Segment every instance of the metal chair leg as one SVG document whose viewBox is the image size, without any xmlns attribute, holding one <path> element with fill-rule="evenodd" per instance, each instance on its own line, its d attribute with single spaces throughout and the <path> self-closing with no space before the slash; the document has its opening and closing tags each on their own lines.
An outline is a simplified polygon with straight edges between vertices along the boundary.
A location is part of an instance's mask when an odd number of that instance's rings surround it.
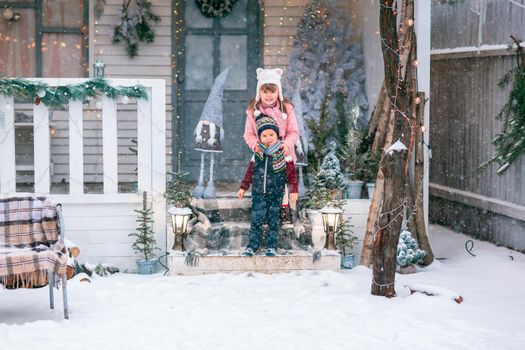
<svg viewBox="0 0 525 350">
<path fill-rule="evenodd" d="M 54 290 L 53 292 L 54 284 L 54 280 L 55 278 L 54 273 L 50 272 L 52 273 L 48 273 L 49 295 L 50 299 L 50 309 L 54 309 Z"/>
<path fill-rule="evenodd" d="M 67 290 L 67 277 L 65 273 L 61 278 L 62 278 L 62 287 L 63 299 L 64 317 L 65 319 L 69 319 L 68 309 Z"/>
</svg>

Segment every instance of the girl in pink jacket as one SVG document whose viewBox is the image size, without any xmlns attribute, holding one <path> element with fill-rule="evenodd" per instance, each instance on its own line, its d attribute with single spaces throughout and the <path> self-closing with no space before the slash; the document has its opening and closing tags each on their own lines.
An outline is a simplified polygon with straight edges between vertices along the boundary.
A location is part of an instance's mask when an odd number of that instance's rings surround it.
<svg viewBox="0 0 525 350">
<path fill-rule="evenodd" d="M 282 148 L 285 155 L 291 155 L 295 163 L 296 159 L 295 150 L 295 145 L 298 138 L 298 127 L 292 104 L 283 97 L 281 83 L 282 70 L 278 68 L 274 69 L 266 69 L 258 68 L 256 71 L 258 80 L 255 100 L 251 101 L 246 111 L 247 116 L 245 124 L 244 139 L 249 147 L 256 153 L 261 153 L 258 143 L 257 129 L 255 120 L 261 113 L 272 117 L 275 121 L 279 129 L 279 137 L 282 143 Z"/>
</svg>

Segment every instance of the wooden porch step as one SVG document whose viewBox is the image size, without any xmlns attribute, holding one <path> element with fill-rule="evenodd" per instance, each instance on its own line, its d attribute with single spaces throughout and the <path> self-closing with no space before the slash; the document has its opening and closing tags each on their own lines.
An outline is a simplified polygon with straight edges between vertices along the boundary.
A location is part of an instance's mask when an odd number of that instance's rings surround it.
<svg viewBox="0 0 525 350">
<path fill-rule="evenodd" d="M 169 275 L 173 276 L 180 275 L 193 275 L 230 272 L 237 273 L 247 272 L 270 273 L 288 272 L 298 270 L 326 270 L 339 271 L 341 264 L 341 258 L 339 254 L 335 252 L 327 254 L 322 254 L 320 259 L 313 263 L 313 255 L 309 253 L 303 253 L 287 255 L 280 255 L 272 257 L 267 257 L 263 255 L 258 255 L 251 257 L 239 255 L 214 256 L 216 255 L 199 256 L 196 266 L 190 266 L 185 263 L 186 257 L 185 253 L 172 251 L 168 257 Z"/>
</svg>

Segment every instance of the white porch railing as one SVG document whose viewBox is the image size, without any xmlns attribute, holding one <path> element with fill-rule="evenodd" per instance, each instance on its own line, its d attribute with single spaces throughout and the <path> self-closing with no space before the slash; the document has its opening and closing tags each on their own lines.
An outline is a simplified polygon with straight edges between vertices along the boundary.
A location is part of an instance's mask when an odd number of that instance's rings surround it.
<svg viewBox="0 0 525 350">
<path fill-rule="evenodd" d="M 165 81 L 160 79 L 107 79 L 110 84 L 116 86 L 144 86 L 148 95 L 148 100 L 137 100 L 137 169 L 138 194 L 118 193 L 117 105 L 115 101 L 102 96 L 102 130 L 103 194 L 84 194 L 84 144 L 83 107 L 81 101 L 72 101 L 69 105 L 69 194 L 63 195 L 50 194 L 51 184 L 51 158 L 49 116 L 49 109 L 42 103 L 33 106 L 34 166 L 34 193 L 50 195 L 63 204 L 66 226 L 70 225 L 74 233 L 68 232 L 68 237 L 80 245 L 83 242 L 94 245 L 81 253 L 86 258 L 92 257 L 102 261 L 114 260 L 119 263 L 133 256 L 127 234 L 136 228 L 134 208 L 140 208 L 142 191 L 147 191 L 152 199 L 155 223 L 154 228 L 159 246 L 163 247 L 165 243 L 166 219 L 164 194 L 166 183 L 166 120 Z M 0 192 L 4 194 L 16 192 L 15 130 L 15 99 L 0 95 Z M 87 79 L 34 79 L 45 83 L 52 87 L 82 83 Z M 113 251 L 102 247 L 101 244 L 122 245 Z M 96 239 L 108 236 L 111 238 Z"/>
</svg>

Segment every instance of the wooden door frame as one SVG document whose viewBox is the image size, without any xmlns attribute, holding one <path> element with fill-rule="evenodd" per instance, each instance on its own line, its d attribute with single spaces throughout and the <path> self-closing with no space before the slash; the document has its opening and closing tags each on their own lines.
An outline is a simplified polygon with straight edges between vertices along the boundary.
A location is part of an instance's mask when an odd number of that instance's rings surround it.
<svg viewBox="0 0 525 350">
<path fill-rule="evenodd" d="M 172 0 L 172 13 L 174 14 L 172 22 L 172 91 L 171 95 L 172 111 L 172 171 L 177 172 L 177 154 L 181 152 L 184 156 L 185 148 L 182 138 L 182 117 L 178 114 L 182 108 L 180 104 L 184 99 L 185 90 L 178 84 L 183 84 L 185 71 L 184 37 L 187 30 L 184 25 L 185 7 L 184 9 L 185 2 L 178 0 Z M 263 47 L 264 39 L 263 22 L 264 20 L 261 11 L 262 7 L 257 0 L 248 0 L 248 11 L 256 10 L 255 20 L 254 21 L 257 26 L 257 31 L 258 35 L 252 40 L 248 40 L 248 57 L 247 66 L 253 57 L 249 52 L 254 52 L 254 55 L 259 55 L 258 67 L 262 67 L 263 61 Z M 254 72 L 248 72 L 247 81 L 248 86 L 256 86 L 255 70 Z M 214 77 L 220 73 L 220 67 L 214 63 Z M 198 33 L 200 29 L 192 29 L 191 33 Z M 216 29 L 217 24 L 215 20 L 212 29 Z M 236 33 L 237 29 L 232 29 L 231 32 Z"/>
</svg>

